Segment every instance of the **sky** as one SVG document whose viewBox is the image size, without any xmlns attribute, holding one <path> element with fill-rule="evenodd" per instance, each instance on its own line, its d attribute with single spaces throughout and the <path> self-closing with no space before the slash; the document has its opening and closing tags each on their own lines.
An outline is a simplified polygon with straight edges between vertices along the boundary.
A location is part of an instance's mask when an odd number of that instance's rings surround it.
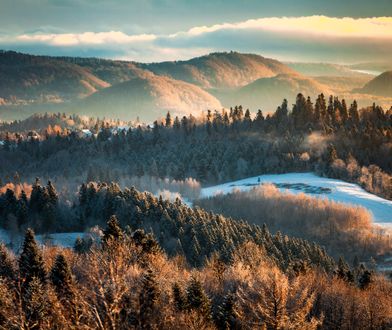
<svg viewBox="0 0 392 330">
<path fill-rule="evenodd" d="M 314 1 L 302 0 L 210 0 L 206 1 L 176 0 L 0 0 L 0 49 L 11 50 L 42 55 L 99 57 L 150 62 L 185 59 L 217 51 L 234 51 L 254 53 L 287 61 L 348 63 L 378 61 L 390 61 L 392 50 L 392 0 L 344 0 Z"/>
</svg>

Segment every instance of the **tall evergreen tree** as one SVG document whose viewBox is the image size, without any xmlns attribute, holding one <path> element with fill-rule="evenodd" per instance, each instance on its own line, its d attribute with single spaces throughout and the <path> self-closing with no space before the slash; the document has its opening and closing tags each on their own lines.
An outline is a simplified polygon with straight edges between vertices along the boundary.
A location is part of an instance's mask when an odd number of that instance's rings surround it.
<svg viewBox="0 0 392 330">
<path fill-rule="evenodd" d="M 159 291 L 158 286 L 156 282 L 155 276 L 150 268 L 148 269 L 144 276 L 142 280 L 142 284 L 141 291 L 139 295 L 139 304 L 140 308 L 139 311 L 140 321 L 140 325 L 142 329 L 148 329 L 152 328 L 153 322 L 154 313 L 154 309 L 159 298 Z"/>
<path fill-rule="evenodd" d="M 36 277 L 32 277 L 25 289 L 25 292 L 23 296 L 22 303 L 25 319 L 26 329 L 37 330 L 43 329 L 45 322 L 50 310 L 50 305 L 47 298 L 45 289 L 40 279 Z"/>
<path fill-rule="evenodd" d="M 1 243 L 0 246 L 0 278 L 3 278 L 7 280 L 12 281 L 15 279 L 15 269 L 14 264 L 7 249 L 3 243 Z"/>
<path fill-rule="evenodd" d="M 24 283 L 28 284 L 34 277 L 41 281 L 42 284 L 46 283 L 46 273 L 42 256 L 35 239 L 33 230 L 29 229 L 26 232 L 22 250 L 19 260 L 19 269 L 20 275 Z"/>
<path fill-rule="evenodd" d="M 173 299 L 175 307 L 178 311 L 181 311 L 185 309 L 186 307 L 186 298 L 181 288 L 177 282 L 176 281 L 173 285 L 172 289 Z"/>
<path fill-rule="evenodd" d="M 59 300 L 67 302 L 71 302 L 73 295 L 73 280 L 71 271 L 67 262 L 63 254 L 59 254 L 56 258 L 53 266 L 50 273 L 50 280 L 54 287 Z"/>
<path fill-rule="evenodd" d="M 104 231 L 104 235 L 102 239 L 103 243 L 107 243 L 110 241 L 116 241 L 121 240 L 123 236 L 123 232 L 121 228 L 118 220 L 116 216 L 112 215 L 107 223 L 107 227 Z"/>
<path fill-rule="evenodd" d="M 209 299 L 206 294 L 204 290 L 200 281 L 194 277 L 192 277 L 186 291 L 187 299 L 187 308 L 191 310 L 196 310 L 206 319 L 211 319 L 211 307 Z"/>
<path fill-rule="evenodd" d="M 239 325 L 237 324 L 238 312 L 237 312 L 233 294 L 230 294 L 230 293 L 225 296 L 223 301 L 221 305 L 219 306 L 216 321 L 217 328 L 220 330 L 224 330 L 235 329 L 239 328 Z"/>
</svg>

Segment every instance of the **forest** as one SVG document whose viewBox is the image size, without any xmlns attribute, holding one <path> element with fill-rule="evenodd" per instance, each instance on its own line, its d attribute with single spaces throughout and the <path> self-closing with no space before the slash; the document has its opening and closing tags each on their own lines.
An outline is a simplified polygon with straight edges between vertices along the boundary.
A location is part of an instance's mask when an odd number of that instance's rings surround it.
<svg viewBox="0 0 392 330">
<path fill-rule="evenodd" d="M 228 111 L 209 111 L 201 119 L 191 115 L 178 118 L 170 114 L 150 125 L 53 113 L 1 124 L 0 171 L 0 230 L 26 236 L 21 247 L 13 243 L 0 247 L 0 328 L 9 329 L 255 329 L 388 329 L 392 327 L 391 275 L 377 271 L 378 258 L 387 258 L 391 250 L 390 239 L 373 226 L 371 215 L 364 209 L 309 196 L 285 193 L 270 185 L 263 185 L 248 191 L 201 198 L 200 187 L 264 173 L 284 173 L 292 171 L 313 171 L 321 175 L 357 183 L 370 192 L 392 200 L 392 109 L 387 111 L 376 105 L 360 110 L 354 101 L 348 108 L 344 100 L 331 96 L 327 101 L 322 94 L 314 102 L 299 93 L 291 110 L 285 100 L 274 113 L 264 116 L 260 109 L 255 115 L 237 105 Z M 73 249 L 38 244 L 34 234 L 85 232 L 75 243 Z"/>
<path fill-rule="evenodd" d="M 47 247 L 43 249 L 36 243 L 32 229 L 26 232 L 20 255 L 16 256 L 1 244 L 0 249 L 0 328 L 8 329 L 216 329 L 390 329 L 392 322 L 392 314 L 390 300 L 392 285 L 390 281 L 359 264 L 351 268 L 342 260 L 331 270 L 311 266 L 306 262 L 295 263 L 287 269 L 282 269 L 271 254 L 263 246 L 250 242 L 243 243 L 235 251 L 229 264 L 224 262 L 214 253 L 201 268 L 190 268 L 180 253 L 170 258 L 162 251 L 155 239 L 139 230 L 122 230 L 116 217 L 111 216 L 104 230 L 100 242 L 83 251 L 75 246 L 75 250 Z"/>
<path fill-rule="evenodd" d="M 46 179 L 81 183 L 87 181 L 119 182 L 124 178 L 147 176 L 180 180 L 192 178 L 205 185 L 229 181 L 235 179 L 267 173 L 283 173 L 293 171 L 314 171 L 318 174 L 357 183 L 368 191 L 388 199 L 392 199 L 392 144 L 392 110 L 384 110 L 376 105 L 359 110 L 355 101 L 348 107 L 344 101 L 332 96 L 327 100 L 321 93 L 313 105 L 311 99 L 299 94 L 290 111 L 285 99 L 273 114 L 264 116 L 261 110 L 253 115 L 239 105 L 227 111 L 208 111 L 202 119 L 191 115 L 173 119 L 170 113 L 163 119 L 146 126 L 137 125 L 129 130 L 113 131 L 113 124 L 97 119 L 90 130 L 97 134 L 86 138 L 69 129 L 55 132 L 52 126 L 42 130 L 41 139 L 29 138 L 30 127 L 23 131 L 23 122 L 6 123 L 1 127 L 3 144 L 0 154 L 3 163 L 0 169 L 0 176 L 3 184 L 19 181 L 31 183 L 37 176 Z M 19 127 L 19 132 L 12 132 L 13 127 Z"/>
</svg>

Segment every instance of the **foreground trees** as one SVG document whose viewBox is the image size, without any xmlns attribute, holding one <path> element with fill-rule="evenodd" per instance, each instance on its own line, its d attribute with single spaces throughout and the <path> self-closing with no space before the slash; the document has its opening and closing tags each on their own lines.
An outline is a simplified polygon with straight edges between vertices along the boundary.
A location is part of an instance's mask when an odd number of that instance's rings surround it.
<svg viewBox="0 0 392 330">
<path fill-rule="evenodd" d="M 389 300 L 392 293 L 392 283 L 377 275 L 365 288 L 341 279 L 333 273 L 328 274 L 316 268 L 304 268 L 299 272 L 280 270 L 265 250 L 252 243 L 248 243 L 237 249 L 233 261 L 217 271 L 218 263 L 212 259 L 199 269 L 189 267 L 180 256 L 169 258 L 161 252 L 146 252 L 135 240 L 134 235 L 126 234 L 102 244 L 97 243 L 89 252 L 81 254 L 56 248 L 30 249 L 43 256 L 44 268 L 48 273 L 50 281 L 44 282 L 37 277 L 32 278 L 27 288 L 21 292 L 18 283 L 27 272 L 17 268 L 14 281 L 0 276 L 0 328 L 9 329 L 154 329 L 256 329 L 386 329 L 392 326 L 392 307 Z M 35 245 L 30 232 L 26 239 L 25 246 Z M 37 258 L 35 253 L 29 253 L 30 257 L 33 264 Z"/>
</svg>

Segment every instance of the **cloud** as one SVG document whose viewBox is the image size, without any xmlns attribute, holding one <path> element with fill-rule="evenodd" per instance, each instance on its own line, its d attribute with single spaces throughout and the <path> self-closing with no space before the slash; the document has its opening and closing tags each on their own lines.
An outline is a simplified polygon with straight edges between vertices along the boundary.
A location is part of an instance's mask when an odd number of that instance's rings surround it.
<svg viewBox="0 0 392 330">
<path fill-rule="evenodd" d="M 168 34 L 130 34 L 120 31 L 72 33 L 29 33 L 13 36 L 0 36 L 0 46 L 5 45 L 17 50 L 26 49 L 41 49 L 49 50 L 49 54 L 64 52 L 69 55 L 85 56 L 86 52 L 99 56 L 106 53 L 112 57 L 142 61 L 156 61 L 181 59 L 203 54 L 207 51 L 235 50 L 246 52 L 253 52 L 268 56 L 286 60 L 349 62 L 377 60 L 389 60 L 392 49 L 392 17 L 356 18 L 347 17 L 341 18 L 322 16 L 309 16 L 305 17 L 272 17 L 246 20 L 235 23 L 225 23 L 206 26 L 196 26 L 184 31 Z"/>
<path fill-rule="evenodd" d="M 254 19 L 247 20 L 242 22 L 218 24 L 210 26 L 201 26 L 192 28 L 185 32 L 181 32 L 176 34 L 172 34 L 170 37 L 174 38 L 181 35 L 196 36 L 207 33 L 211 33 L 224 30 L 258 30 L 294 34 L 299 33 L 303 34 L 343 38 L 351 37 L 356 38 L 387 38 L 392 39 L 392 17 L 358 18 L 357 19 L 348 17 L 340 18 L 321 16 L 309 16 L 307 17 L 277 17 Z"/>
<path fill-rule="evenodd" d="M 28 35 L 26 34 L 15 37 L 17 41 L 33 43 L 36 42 L 57 46 L 94 45 L 100 45 L 107 44 L 108 46 L 113 43 L 118 44 L 130 44 L 139 42 L 149 42 L 155 40 L 156 36 L 151 34 L 129 35 L 119 31 L 112 31 L 108 32 L 101 32 L 97 33 L 93 32 L 86 32 L 79 34 L 38 34 Z"/>
</svg>

